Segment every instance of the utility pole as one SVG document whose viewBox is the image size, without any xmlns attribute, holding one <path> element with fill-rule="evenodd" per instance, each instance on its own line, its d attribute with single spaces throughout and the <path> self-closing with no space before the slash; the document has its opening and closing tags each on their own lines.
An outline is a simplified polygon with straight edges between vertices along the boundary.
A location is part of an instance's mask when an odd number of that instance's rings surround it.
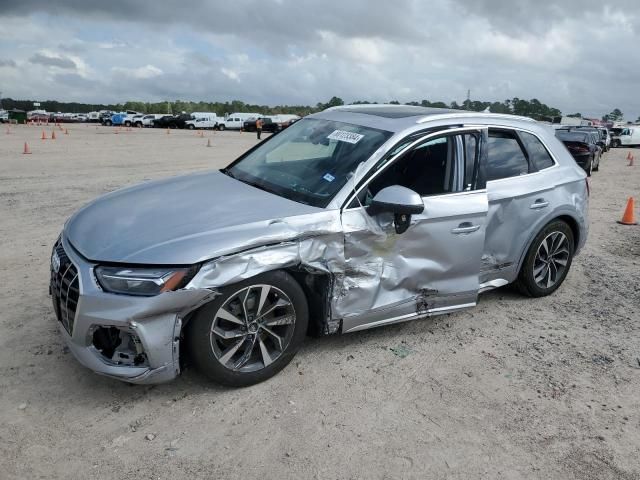
<svg viewBox="0 0 640 480">
<path fill-rule="evenodd" d="M 467 94 L 467 102 L 470 102 L 470 89 L 468 89 Z"/>
</svg>

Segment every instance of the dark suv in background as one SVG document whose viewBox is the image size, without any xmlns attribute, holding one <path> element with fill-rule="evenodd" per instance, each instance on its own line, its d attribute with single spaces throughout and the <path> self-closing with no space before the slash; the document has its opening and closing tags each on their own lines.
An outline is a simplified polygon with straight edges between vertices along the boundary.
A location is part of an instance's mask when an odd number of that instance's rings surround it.
<svg viewBox="0 0 640 480">
<path fill-rule="evenodd" d="M 600 140 L 600 136 L 598 132 L 590 131 L 596 129 L 578 128 L 570 129 L 556 129 L 556 137 L 564 143 L 578 165 L 584 169 L 588 176 L 591 176 L 592 171 L 598 171 L 602 150 L 599 144 Z"/>
</svg>

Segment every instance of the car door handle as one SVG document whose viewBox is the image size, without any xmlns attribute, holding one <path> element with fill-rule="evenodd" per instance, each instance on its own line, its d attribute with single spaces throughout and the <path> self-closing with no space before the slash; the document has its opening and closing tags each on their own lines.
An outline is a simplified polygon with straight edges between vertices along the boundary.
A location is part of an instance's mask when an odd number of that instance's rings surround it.
<svg viewBox="0 0 640 480">
<path fill-rule="evenodd" d="M 550 202 L 543 200 L 545 199 L 537 199 L 534 203 L 530 205 L 530 208 L 533 209 L 542 209 L 548 207 L 549 203 Z"/>
<path fill-rule="evenodd" d="M 469 222 L 464 222 L 458 225 L 458 227 L 451 230 L 451 233 L 456 234 L 462 234 L 471 233 L 476 231 L 480 229 L 480 225 L 474 225 Z"/>
</svg>

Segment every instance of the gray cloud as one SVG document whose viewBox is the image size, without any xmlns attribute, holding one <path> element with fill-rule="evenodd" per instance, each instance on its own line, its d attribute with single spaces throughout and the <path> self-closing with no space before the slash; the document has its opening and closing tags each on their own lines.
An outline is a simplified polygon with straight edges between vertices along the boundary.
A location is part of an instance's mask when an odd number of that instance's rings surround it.
<svg viewBox="0 0 640 480">
<path fill-rule="evenodd" d="M 16 67 L 17 65 L 15 61 L 10 59 L 0 59 L 0 67 Z"/>
<path fill-rule="evenodd" d="M 36 53 L 29 58 L 30 63 L 56 67 L 63 69 L 76 69 L 77 65 L 74 61 L 68 58 L 62 57 L 52 56 L 40 53 Z"/>
<path fill-rule="evenodd" d="M 463 100 L 469 88 L 474 99 L 536 98 L 561 110 L 599 116 L 618 106 L 633 120 L 640 112 L 637 80 L 640 76 L 640 7 L 635 0 L 595 0 L 547 2 L 536 0 L 449 0 L 378 2 L 367 0 L 237 0 L 233 2 L 177 1 L 152 2 L 116 0 L 107 2 L 23 0 L 16 2 L 0 0 L 0 30 L 8 32 L 0 47 L 0 57 L 12 58 L 22 66 L 19 77 L 6 68 L 3 89 L 15 96 L 38 98 L 49 85 L 33 63 L 57 66 L 76 75 L 56 76 L 60 99 L 105 102 L 132 100 L 158 101 L 166 99 L 221 100 L 241 99 L 249 102 L 314 104 L 337 95 L 347 100 Z M 55 37 L 54 48 L 47 40 Z"/>
</svg>

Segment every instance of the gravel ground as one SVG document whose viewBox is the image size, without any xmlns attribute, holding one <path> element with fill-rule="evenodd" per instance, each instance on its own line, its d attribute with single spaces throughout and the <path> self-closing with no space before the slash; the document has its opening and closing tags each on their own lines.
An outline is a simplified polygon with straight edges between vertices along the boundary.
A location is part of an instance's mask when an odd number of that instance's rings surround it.
<svg viewBox="0 0 640 480">
<path fill-rule="evenodd" d="M 78 364 L 63 347 L 47 290 L 50 249 L 66 218 L 89 199 L 119 187 L 150 179 L 222 166 L 256 142 L 254 134 L 205 132 L 205 139 L 187 131 L 139 130 L 129 132 L 100 127 L 75 125 L 55 140 L 40 141 L 41 128 L 20 126 L 0 134 L 0 373 L 0 477 L 4 479 L 49 478 L 316 478 L 337 479 L 364 478 L 639 479 L 640 470 L 640 228 L 617 225 L 628 196 L 640 197 L 640 150 L 636 167 L 626 167 L 627 149 L 609 151 L 592 179 L 590 239 L 559 291 L 543 299 L 526 299 L 507 288 L 483 294 L 474 310 L 348 335 L 308 340 L 292 363 L 271 381 L 237 391 L 212 385 L 191 369 L 172 383 L 156 386 L 132 386 L 95 375 Z M 21 155 L 24 141 L 29 141 L 33 155 Z"/>
</svg>

